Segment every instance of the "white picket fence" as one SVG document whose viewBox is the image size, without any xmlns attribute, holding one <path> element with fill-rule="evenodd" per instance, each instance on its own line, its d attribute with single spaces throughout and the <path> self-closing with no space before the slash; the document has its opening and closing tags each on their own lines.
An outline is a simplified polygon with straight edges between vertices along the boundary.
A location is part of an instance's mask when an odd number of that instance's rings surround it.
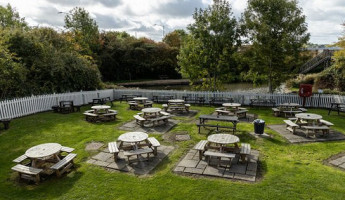
<svg viewBox="0 0 345 200">
<path fill-rule="evenodd" d="M 171 95 L 181 100 L 184 96 L 195 97 L 204 97 L 207 104 L 211 99 L 211 97 L 229 97 L 243 105 L 250 105 L 250 99 L 257 98 L 274 99 L 278 105 L 279 104 L 289 102 L 293 102 L 301 104 L 303 100 L 296 94 L 276 94 L 254 93 L 218 92 L 212 92 L 204 91 L 200 92 L 194 91 L 176 91 L 168 90 L 122 89 L 106 89 L 108 90 L 84 91 L 67 93 L 43 95 L 20 98 L 9 100 L 0 101 L 0 119 L 15 118 L 37 113 L 51 110 L 53 105 L 58 105 L 60 101 L 67 100 L 73 100 L 75 105 L 83 105 L 87 104 L 96 98 L 110 97 L 112 99 L 120 99 L 124 94 L 131 95 L 141 95 L 152 99 L 153 96 L 166 95 Z M 333 95 L 320 95 L 316 94 L 309 98 L 307 98 L 306 107 L 325 108 L 329 108 L 331 102 L 345 102 L 345 96 Z"/>
</svg>

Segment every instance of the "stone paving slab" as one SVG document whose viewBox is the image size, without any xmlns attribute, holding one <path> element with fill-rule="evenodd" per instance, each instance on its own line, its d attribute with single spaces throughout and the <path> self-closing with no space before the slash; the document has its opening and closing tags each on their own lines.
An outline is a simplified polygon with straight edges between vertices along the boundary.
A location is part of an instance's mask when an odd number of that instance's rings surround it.
<svg viewBox="0 0 345 200">
<path fill-rule="evenodd" d="M 137 121 L 134 120 L 124 124 L 120 127 L 118 128 L 121 130 L 137 132 L 144 132 L 152 134 L 163 134 L 167 132 L 173 128 L 173 127 L 179 123 L 179 120 L 171 119 L 170 120 L 169 118 L 168 123 L 162 123 L 159 125 L 151 127 L 142 127 L 135 122 Z"/>
<path fill-rule="evenodd" d="M 338 154 L 333 156 L 329 159 L 327 160 L 328 164 L 333 165 L 331 166 L 337 167 L 341 169 L 345 170 L 345 153 L 340 153 L 342 154 Z"/>
<path fill-rule="evenodd" d="M 173 115 L 180 117 L 192 117 L 196 115 L 199 111 L 195 110 L 191 110 L 188 112 L 181 112 L 175 111 L 171 112 L 170 110 L 167 111 Z"/>
<path fill-rule="evenodd" d="M 85 148 L 86 151 L 93 151 L 97 150 L 103 146 L 105 144 L 101 142 L 90 142 L 92 143 L 88 143 Z"/>
<path fill-rule="evenodd" d="M 119 152 L 118 159 L 115 163 L 114 159 L 114 155 L 106 151 L 106 148 L 102 150 L 99 150 L 100 152 L 92 157 L 91 159 L 87 160 L 87 163 L 103 167 L 110 171 L 112 170 L 132 173 L 138 175 L 144 175 L 150 173 L 171 151 L 175 148 L 172 146 L 160 146 L 157 150 L 157 156 L 150 155 L 149 159 L 145 156 L 139 156 L 139 161 L 136 156 L 130 156 L 130 164 L 128 164 L 128 159 L 124 156 L 122 151 Z M 183 169 L 184 171 L 184 166 Z"/>
<path fill-rule="evenodd" d="M 198 152 L 196 150 L 190 149 L 184 157 L 177 165 L 173 171 L 176 173 L 183 175 L 188 175 L 209 176 L 230 179 L 236 179 L 246 181 L 255 182 L 257 173 L 259 152 L 256 150 L 252 150 L 249 156 L 248 162 L 243 163 L 239 162 L 239 158 L 238 154 L 231 162 L 231 167 L 228 159 L 222 159 L 218 168 L 218 159 L 213 157 L 211 159 L 209 163 L 205 159 L 199 160 Z"/>
<path fill-rule="evenodd" d="M 334 141 L 341 140 L 345 140 L 345 135 L 330 128 L 330 132 L 328 136 L 324 136 L 323 137 L 321 133 L 316 133 L 316 136 L 308 137 L 306 137 L 304 130 L 298 129 L 296 129 L 296 133 L 294 134 L 290 133 L 290 131 L 286 130 L 286 125 L 284 124 L 280 124 L 282 125 L 269 125 L 268 127 L 273 130 L 277 132 L 285 138 L 291 143 L 300 143 L 317 142 Z"/>
</svg>

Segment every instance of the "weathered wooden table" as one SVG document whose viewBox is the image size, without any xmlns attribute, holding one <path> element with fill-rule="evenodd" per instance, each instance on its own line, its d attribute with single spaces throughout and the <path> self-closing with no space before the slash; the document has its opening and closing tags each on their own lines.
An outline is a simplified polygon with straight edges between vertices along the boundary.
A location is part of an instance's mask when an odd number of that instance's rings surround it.
<svg viewBox="0 0 345 200">
<path fill-rule="evenodd" d="M 143 117 L 146 119 L 151 118 L 155 118 L 160 116 L 160 114 L 161 108 L 145 108 L 141 110 L 143 114 Z"/>
<path fill-rule="evenodd" d="M 238 108 L 242 105 L 238 103 L 223 103 L 222 105 L 225 109 L 226 110 L 232 110 L 229 108 L 233 108 L 234 110 L 238 110 Z"/>
<path fill-rule="evenodd" d="M 322 116 L 317 114 L 309 113 L 298 113 L 300 114 L 296 114 L 295 117 L 297 118 L 296 123 L 297 124 L 301 123 L 303 120 L 307 121 L 308 125 L 312 125 L 314 126 L 316 125 L 315 122 L 319 122 L 320 119 L 322 119 Z"/>
<path fill-rule="evenodd" d="M 92 106 L 91 109 L 93 109 L 95 114 L 100 113 L 98 112 L 104 110 L 105 113 L 109 113 L 108 112 L 111 107 L 107 105 L 99 105 L 95 106 Z"/>
<path fill-rule="evenodd" d="M 196 125 L 199 127 L 199 134 L 200 132 L 200 128 L 201 126 L 206 127 L 216 127 L 218 132 L 219 127 L 220 128 L 229 128 L 233 130 L 234 133 L 236 130 L 236 126 L 238 122 L 239 122 L 238 117 L 234 116 L 230 116 L 210 115 L 203 115 L 199 116 L 199 124 Z M 224 122 L 229 122 L 233 124 L 233 126 L 221 126 L 217 124 L 217 125 L 210 124 L 206 124 L 205 121 L 209 121 L 208 120 Z"/>
<path fill-rule="evenodd" d="M 139 142 L 146 141 L 149 135 L 143 132 L 128 132 L 123 134 L 118 137 L 118 141 L 120 142 L 119 148 L 121 149 L 123 145 L 123 142 L 128 143 L 134 144 L 133 147 L 134 149 L 138 149 L 138 145 L 137 145 Z"/>
<path fill-rule="evenodd" d="M 240 141 L 238 137 L 230 134 L 213 134 L 209 136 L 208 136 L 207 140 L 212 143 L 219 145 L 220 145 L 220 152 L 223 152 L 223 148 L 225 145 L 234 144 L 235 148 L 235 150 L 239 150 L 238 143 Z"/>
<path fill-rule="evenodd" d="M 146 97 L 137 97 L 133 98 L 133 100 L 140 104 L 145 104 L 145 102 L 149 99 Z"/>
<path fill-rule="evenodd" d="M 60 144 L 56 143 L 44 143 L 46 144 L 42 144 L 32 147 L 25 152 L 25 155 L 32 160 L 32 167 L 37 167 L 37 161 L 43 161 L 49 158 L 54 157 L 52 158 L 56 160 L 56 162 L 60 161 L 59 154 L 61 150 L 62 146 Z"/>
</svg>

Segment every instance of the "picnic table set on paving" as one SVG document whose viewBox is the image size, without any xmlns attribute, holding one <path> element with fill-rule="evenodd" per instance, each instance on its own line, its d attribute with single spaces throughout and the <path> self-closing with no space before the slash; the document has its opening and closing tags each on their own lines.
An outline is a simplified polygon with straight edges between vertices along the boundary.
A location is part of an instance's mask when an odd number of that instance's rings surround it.
<svg viewBox="0 0 345 200">
<path fill-rule="evenodd" d="M 226 134 L 220 133 L 218 134 L 213 134 L 209 136 L 208 136 L 207 140 L 202 140 L 198 143 L 195 145 L 193 149 L 197 150 L 199 153 L 199 160 L 202 160 L 203 156 L 208 160 L 208 164 L 210 164 L 211 157 L 216 157 L 218 160 L 218 167 L 220 166 L 220 162 L 222 158 L 226 158 L 229 159 L 229 165 L 231 168 L 231 162 L 233 158 L 237 155 L 239 155 L 241 159 L 242 163 L 246 161 L 246 157 L 250 154 L 251 150 L 250 144 L 245 143 L 239 144 L 240 140 L 237 136 L 229 134 Z"/>
<path fill-rule="evenodd" d="M 282 103 L 284 104 L 280 104 L 277 108 L 272 108 L 273 111 L 275 116 L 281 116 L 283 113 L 285 117 L 291 116 L 295 116 L 293 115 L 304 112 L 307 112 L 307 109 L 303 108 L 301 108 L 301 105 L 296 103 Z"/>
<path fill-rule="evenodd" d="M 306 130 L 306 138 L 312 135 L 316 136 L 315 135 L 317 131 L 322 131 L 323 135 L 328 135 L 329 133 L 330 127 L 334 125 L 334 124 L 325 120 L 323 120 L 321 115 L 310 113 L 300 113 L 295 115 L 295 118 L 289 118 L 289 120 L 283 120 L 286 124 L 286 129 L 290 131 L 291 133 L 295 134 L 297 128 L 301 129 Z"/>
<path fill-rule="evenodd" d="M 203 115 L 199 116 L 199 123 L 195 124 L 199 127 L 198 128 L 200 134 L 200 128 L 203 127 L 216 127 L 216 130 L 219 131 L 219 128 L 224 128 L 233 130 L 233 133 L 235 133 L 237 123 L 239 122 L 238 117 L 234 116 L 217 115 Z M 216 124 L 206 124 L 207 121 L 213 121 L 224 122 L 228 122 L 232 124 L 232 126 L 226 125 L 228 126 Z"/>
<path fill-rule="evenodd" d="M 164 108 L 165 112 L 176 112 L 174 111 L 181 112 L 185 112 L 183 111 L 189 112 L 190 106 L 190 104 L 185 104 L 185 100 L 179 99 L 170 99 L 167 104 L 163 104 L 162 107 Z"/>
<path fill-rule="evenodd" d="M 73 112 L 78 111 L 80 111 L 81 105 L 74 105 L 73 101 L 69 100 L 63 100 L 65 101 L 61 101 L 60 100 L 59 105 L 56 105 L 52 106 L 53 111 L 58 113 L 62 113 L 64 114 Z"/>
<path fill-rule="evenodd" d="M 69 147 L 65 147 L 57 143 L 46 143 L 38 145 L 29 148 L 24 154 L 13 160 L 13 162 L 18 163 L 11 169 L 19 173 L 20 177 L 21 178 L 35 181 L 37 185 L 40 181 L 42 175 L 50 175 L 55 172 L 59 178 L 63 173 L 67 171 L 74 165 L 73 160 L 77 154 L 71 153 L 74 149 Z M 67 155 L 63 155 L 62 153 L 67 153 Z"/>
<path fill-rule="evenodd" d="M 88 110 L 83 113 L 85 116 L 86 121 L 92 122 L 103 121 L 112 121 L 116 119 L 117 112 L 116 110 L 112 110 L 110 109 L 111 107 L 107 105 L 98 105 L 90 107 L 93 110 Z"/>
<path fill-rule="evenodd" d="M 240 118 L 245 118 L 248 111 L 247 109 L 239 107 L 242 105 L 238 103 L 223 103 L 222 106 L 224 107 L 216 108 L 215 110 L 217 113 L 217 115 L 235 115 Z"/>
<path fill-rule="evenodd" d="M 130 107 L 131 110 L 140 110 L 144 108 L 152 107 L 153 102 L 147 99 L 149 98 L 145 97 L 135 97 L 131 100 L 133 101 L 128 101 L 128 103 Z"/>
<path fill-rule="evenodd" d="M 145 108 L 141 110 L 141 113 L 136 113 L 138 114 L 133 116 L 135 119 L 137 124 L 143 127 L 148 124 L 151 124 L 151 126 L 160 125 L 159 122 L 163 122 L 164 124 L 168 123 L 168 119 L 174 116 L 169 113 L 162 111 L 162 109 L 160 108 Z"/>
<path fill-rule="evenodd" d="M 160 145 L 159 141 L 156 138 L 152 137 L 148 137 L 147 133 L 141 132 L 128 132 L 123 134 L 118 137 L 117 142 L 112 142 L 108 143 L 108 146 L 109 152 L 114 154 L 114 157 L 115 163 L 118 159 L 118 155 L 120 151 L 123 151 L 124 156 L 126 156 L 128 160 L 128 163 L 130 163 L 130 157 L 133 156 L 137 156 L 137 160 L 135 161 L 141 161 L 140 157 L 142 154 L 146 154 L 148 160 L 150 154 L 157 155 L 157 149 Z"/>
</svg>

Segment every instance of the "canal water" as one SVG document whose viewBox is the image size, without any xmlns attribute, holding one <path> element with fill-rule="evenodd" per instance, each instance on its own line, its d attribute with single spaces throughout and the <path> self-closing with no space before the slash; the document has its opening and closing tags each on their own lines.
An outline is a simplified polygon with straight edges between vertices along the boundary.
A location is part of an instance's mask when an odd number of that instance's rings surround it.
<svg viewBox="0 0 345 200">
<path fill-rule="evenodd" d="M 267 93 L 268 91 L 268 87 L 267 85 L 259 86 L 255 86 L 251 83 L 233 83 L 229 84 L 224 84 L 224 90 L 221 91 L 241 92 L 246 92 L 263 93 Z M 139 86 L 139 88 L 143 89 L 162 90 L 192 90 L 192 87 L 188 85 L 167 85 L 169 86 L 164 85 L 164 86 L 157 85 L 155 86 Z"/>
</svg>

